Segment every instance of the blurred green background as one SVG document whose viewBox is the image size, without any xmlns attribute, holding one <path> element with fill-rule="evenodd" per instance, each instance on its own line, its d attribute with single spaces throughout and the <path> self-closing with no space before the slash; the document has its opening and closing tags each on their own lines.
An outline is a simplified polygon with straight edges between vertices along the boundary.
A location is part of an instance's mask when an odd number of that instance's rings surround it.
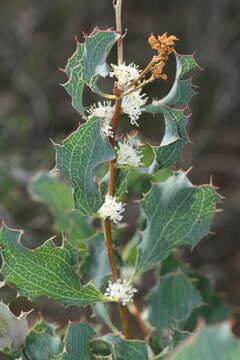
<svg viewBox="0 0 240 360">
<path fill-rule="evenodd" d="M 194 268 L 207 274 L 216 281 L 218 289 L 231 304 L 238 307 L 240 302 L 240 228 L 239 224 L 240 212 L 240 126 L 239 117 L 240 103 L 239 99 L 240 89 L 240 0 L 123 0 L 123 26 L 127 31 L 125 42 L 125 63 L 134 62 L 143 68 L 153 54 L 146 40 L 151 32 L 157 34 L 165 32 L 176 35 L 180 40 L 177 45 L 177 52 L 189 54 L 195 51 L 197 61 L 205 71 L 196 71 L 194 81 L 199 87 L 199 95 L 193 97 L 191 108 L 193 114 L 190 120 L 188 131 L 193 144 L 186 145 L 183 157 L 177 167 L 185 170 L 193 166 L 189 176 L 194 184 L 209 183 L 211 175 L 214 184 L 226 198 L 223 207 L 224 211 L 218 214 L 213 225 L 213 230 L 216 234 L 204 239 L 194 252 L 187 252 L 182 255 Z M 50 139 L 59 142 L 76 127 L 81 120 L 78 114 L 71 106 L 70 98 L 59 84 L 65 82 L 66 76 L 58 69 L 64 67 L 67 59 L 74 52 L 76 35 L 81 40 L 83 32 L 90 33 L 95 24 L 104 29 L 114 26 L 114 13 L 111 0 L 40 0 L 2 0 L 0 6 L 0 154 L 0 214 L 10 226 L 24 228 L 28 239 L 34 239 L 35 244 L 53 235 L 51 228 L 52 218 L 46 207 L 31 200 L 27 188 L 30 177 L 41 169 L 51 169 L 54 165 L 54 154 Z M 146 115 L 141 118 L 141 131 L 154 140 L 155 128 L 160 124 Z M 169 86 L 159 83 L 148 89 L 151 96 L 164 95 Z M 93 100 L 90 94 L 86 92 L 86 103 L 90 104 Z M 168 71 L 174 70 L 174 63 L 169 62 Z M 115 52 L 110 55 L 110 62 L 115 60 Z M 168 77 L 171 83 L 174 73 Z"/>
</svg>

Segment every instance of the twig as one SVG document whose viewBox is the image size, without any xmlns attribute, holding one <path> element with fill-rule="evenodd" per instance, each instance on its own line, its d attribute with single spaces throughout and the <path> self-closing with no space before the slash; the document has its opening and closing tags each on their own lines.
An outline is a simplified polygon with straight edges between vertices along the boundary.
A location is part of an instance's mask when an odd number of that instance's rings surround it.
<svg viewBox="0 0 240 360">
<path fill-rule="evenodd" d="M 150 71 L 152 67 L 156 62 L 156 58 L 154 57 L 153 57 L 146 67 L 144 69 L 135 80 L 131 82 L 128 86 L 128 88 L 131 88 L 139 83 L 140 80 Z"/>
<path fill-rule="evenodd" d="M 121 16 L 122 4 L 122 0 L 114 0 L 113 3 L 115 10 L 116 27 L 116 31 L 120 34 L 120 36 L 117 42 L 118 61 L 118 65 L 119 64 L 123 63 L 123 44 L 122 27 Z"/>
</svg>

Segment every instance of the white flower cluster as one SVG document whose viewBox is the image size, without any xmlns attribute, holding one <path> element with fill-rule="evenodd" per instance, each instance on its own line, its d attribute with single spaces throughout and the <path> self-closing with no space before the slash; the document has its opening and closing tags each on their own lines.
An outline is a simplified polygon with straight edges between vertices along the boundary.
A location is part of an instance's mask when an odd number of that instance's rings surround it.
<svg viewBox="0 0 240 360">
<path fill-rule="evenodd" d="M 123 112 L 129 115 L 131 124 L 134 125 L 139 126 L 138 122 L 137 121 L 142 113 L 144 109 L 143 107 L 146 103 L 148 98 L 144 96 L 146 96 L 146 94 L 141 94 L 141 90 L 132 93 L 123 97 L 122 106 L 122 108 Z"/>
<path fill-rule="evenodd" d="M 120 165 L 128 165 L 128 166 L 137 168 L 141 166 L 142 165 L 141 160 L 143 157 L 142 152 L 141 154 L 141 149 L 138 148 L 139 145 L 142 145 L 140 141 L 141 140 L 136 139 L 136 137 L 126 137 L 123 142 L 119 142 L 118 144 L 117 153 L 117 163 Z"/>
<path fill-rule="evenodd" d="M 114 108 L 113 106 L 112 106 L 110 101 L 104 101 L 103 103 L 99 102 L 90 106 L 88 110 L 87 111 L 89 115 L 89 120 L 93 117 L 98 117 L 103 119 L 102 125 L 102 129 L 103 133 L 107 136 L 112 137 L 114 136 L 110 122 L 113 114 Z"/>
<path fill-rule="evenodd" d="M 143 106 L 147 103 L 147 98 L 145 94 L 141 94 L 141 90 L 132 92 L 128 95 L 123 96 L 122 107 L 123 112 L 129 115 L 131 124 L 139 126 L 137 121 L 143 110 Z M 117 83 L 120 88 L 124 91 L 126 90 L 130 91 L 133 89 L 128 88 L 129 84 L 133 81 L 139 76 L 140 72 L 139 67 L 132 63 L 126 66 L 124 62 L 123 64 L 117 65 L 111 65 L 113 70 L 110 74 L 111 77 L 115 76 L 118 79 Z"/>
<path fill-rule="evenodd" d="M 123 95 L 122 104 L 122 111 L 130 117 L 130 121 L 132 125 L 140 126 L 137 121 L 142 113 L 144 105 L 146 104 L 147 100 L 146 94 L 141 93 L 141 88 L 140 90 L 134 91 L 127 95 Z M 129 84 L 136 79 L 139 75 L 141 71 L 139 70 L 138 66 L 132 63 L 128 65 L 124 64 L 117 65 L 111 64 L 113 72 L 110 72 L 110 77 L 117 77 L 117 85 L 123 92 L 126 91 L 130 92 L 134 88 L 129 87 Z M 93 117 L 98 117 L 103 119 L 102 124 L 102 130 L 105 135 L 110 137 L 114 137 L 113 131 L 110 122 L 113 115 L 114 109 L 114 105 L 109 101 L 102 102 L 104 103 L 99 102 L 90 106 L 87 111 L 89 115 L 89 120 Z"/>
<path fill-rule="evenodd" d="M 108 193 L 105 198 L 105 201 L 98 211 L 99 215 L 105 219 L 108 218 L 116 224 L 122 220 L 123 216 L 122 214 L 125 210 L 125 204 L 121 202 L 116 201 L 116 197 L 110 196 Z"/>
<path fill-rule="evenodd" d="M 126 306 L 128 303 L 133 302 L 133 297 L 134 295 L 138 290 L 133 287 L 133 286 L 128 284 L 126 280 L 124 280 L 118 279 L 116 282 L 108 281 L 108 286 L 106 290 L 104 295 L 109 298 L 116 299 L 121 302 L 122 305 Z"/>
<path fill-rule="evenodd" d="M 111 64 L 111 66 L 113 70 L 109 75 L 111 77 L 116 77 L 118 81 L 117 82 L 118 86 L 123 90 L 125 90 L 127 86 L 128 85 L 129 85 L 131 81 L 135 80 L 139 75 L 141 71 L 139 70 L 138 66 L 133 63 L 126 65 L 124 62 L 123 64 L 117 65 Z"/>
</svg>

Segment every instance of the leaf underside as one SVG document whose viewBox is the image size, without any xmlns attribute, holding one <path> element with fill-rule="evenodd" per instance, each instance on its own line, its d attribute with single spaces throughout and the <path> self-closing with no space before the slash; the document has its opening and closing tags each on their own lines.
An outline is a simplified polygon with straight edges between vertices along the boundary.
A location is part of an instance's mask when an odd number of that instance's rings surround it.
<svg viewBox="0 0 240 360">
<path fill-rule="evenodd" d="M 174 83 L 169 93 L 163 98 L 159 100 L 155 100 L 149 105 L 145 107 L 145 111 L 154 114 L 159 113 L 163 114 L 165 125 L 165 132 L 163 138 L 159 147 L 153 147 L 156 156 L 156 160 L 160 168 L 164 168 L 175 165 L 175 164 L 179 157 L 185 144 L 189 142 L 186 131 L 186 127 L 188 120 L 184 113 L 189 107 L 189 103 L 192 97 L 195 93 L 190 79 L 184 80 L 184 76 L 192 69 L 198 66 L 193 56 L 191 55 L 182 55 L 175 53 L 177 69 L 176 70 L 176 75 Z"/>
<path fill-rule="evenodd" d="M 23 247 L 20 242 L 22 231 L 10 229 L 4 224 L 1 229 L 0 236 L 0 241 L 1 253 L 3 260 L 3 266 L 1 270 L 6 284 L 14 284 L 22 295 L 35 299 L 43 295 L 48 296 L 65 305 L 86 305 L 100 301 L 104 301 L 104 296 L 90 284 L 83 286 L 80 284 L 78 276 L 74 273 L 71 266 L 72 262 L 70 251 L 64 248 L 56 248 L 52 241 L 48 241 L 40 247 L 32 251 Z"/>
<path fill-rule="evenodd" d="M 142 235 L 142 240 L 139 246 L 139 254 L 136 269 L 136 273 L 140 273 L 152 267 L 157 263 L 165 259 L 176 246 L 183 245 L 189 245 L 193 247 L 198 243 L 200 239 L 208 234 L 211 221 L 216 211 L 216 202 L 221 199 L 212 186 L 208 185 L 197 187 L 193 186 L 184 173 L 177 173 L 170 177 L 165 182 L 158 184 L 154 184 L 141 203 L 147 219 L 147 223 L 146 228 Z"/>
</svg>

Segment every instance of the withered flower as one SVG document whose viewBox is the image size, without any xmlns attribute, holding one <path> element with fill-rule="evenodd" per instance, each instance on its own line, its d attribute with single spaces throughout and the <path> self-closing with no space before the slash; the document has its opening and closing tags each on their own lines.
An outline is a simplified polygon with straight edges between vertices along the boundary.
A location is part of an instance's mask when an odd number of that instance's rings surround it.
<svg viewBox="0 0 240 360">
<path fill-rule="evenodd" d="M 167 80 L 167 75 L 163 73 L 163 69 L 168 59 L 168 57 L 174 50 L 175 43 L 178 39 L 177 37 L 173 35 L 167 36 L 167 32 L 161 35 L 159 35 L 157 39 L 152 33 L 148 40 L 149 43 L 152 48 L 153 49 L 157 50 L 158 54 L 155 58 L 155 64 L 152 66 L 151 71 L 154 78 L 160 78 L 164 80 Z"/>
</svg>

